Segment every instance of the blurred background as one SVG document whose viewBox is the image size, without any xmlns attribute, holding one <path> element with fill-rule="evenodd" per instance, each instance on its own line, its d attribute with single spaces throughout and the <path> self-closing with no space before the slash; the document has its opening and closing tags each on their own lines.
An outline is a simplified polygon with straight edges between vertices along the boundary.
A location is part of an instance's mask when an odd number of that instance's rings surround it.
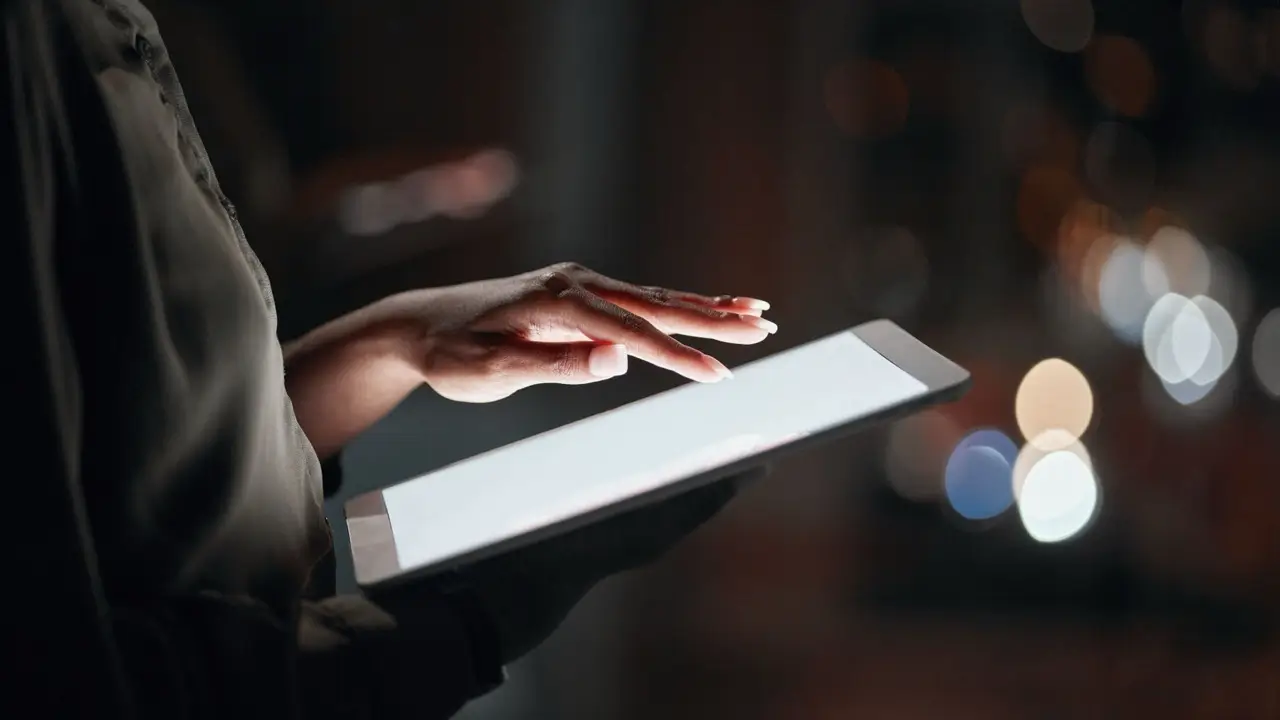
<svg viewBox="0 0 1280 720">
<path fill-rule="evenodd" d="M 463 711 L 471 720 L 518 718 L 1280 718 L 1280 30 L 1280 10 L 1265 2 L 1111 0 L 152 0 L 219 175 L 274 280 L 286 337 L 396 290 L 510 274 L 566 259 L 643 283 L 769 299 L 782 332 L 760 347 L 715 349 L 730 366 L 878 317 L 889 317 L 974 371 L 975 387 L 962 402 L 793 457 L 657 567 L 600 585 L 545 648 L 513 669 L 509 685 Z M 676 379 L 636 365 L 626 378 L 590 388 L 542 387 L 489 407 L 451 404 L 423 390 L 347 451 L 345 498 L 675 385 Z M 339 498 L 330 504 L 341 562 L 348 563 Z"/>
</svg>

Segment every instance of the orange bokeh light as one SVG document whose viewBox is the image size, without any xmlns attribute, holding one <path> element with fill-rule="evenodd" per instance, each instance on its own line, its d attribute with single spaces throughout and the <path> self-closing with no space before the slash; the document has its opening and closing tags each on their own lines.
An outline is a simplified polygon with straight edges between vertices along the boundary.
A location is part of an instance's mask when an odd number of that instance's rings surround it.
<svg viewBox="0 0 1280 720">
<path fill-rule="evenodd" d="M 1150 207 L 1143 215 L 1138 224 L 1138 233 L 1143 240 L 1148 240 L 1159 230 L 1166 227 L 1187 228 L 1185 220 L 1173 212 L 1164 208 L 1156 207 Z"/>
<path fill-rule="evenodd" d="M 1025 238 L 1044 249 L 1050 249 L 1056 244 L 1059 229 L 1064 217 L 1083 196 L 1083 190 L 1079 182 L 1073 175 L 1058 167 L 1042 165 L 1029 169 L 1023 176 L 1017 198 L 1017 225 Z"/>
<path fill-rule="evenodd" d="M 1099 242 L 1115 233 L 1115 216 L 1109 208 L 1087 199 L 1081 199 L 1074 204 L 1061 221 L 1059 228 L 1057 252 L 1059 265 L 1066 276 L 1077 279 L 1087 286 L 1096 288 L 1097 280 L 1096 274 L 1100 271 L 1100 264 L 1090 267 L 1091 251 Z"/>
<path fill-rule="evenodd" d="M 1022 105 L 1012 109 L 1006 114 L 1002 131 L 1003 142 L 1007 153 L 1015 164 L 1044 164 L 1066 169 L 1074 168 L 1078 161 L 1080 143 L 1076 133 L 1069 123 L 1053 110 L 1033 105 Z"/>
<path fill-rule="evenodd" d="M 1110 35 L 1097 37 L 1085 51 L 1085 69 L 1089 84 L 1096 97 L 1104 104 L 1119 114 L 1129 117 L 1141 117 L 1149 108 L 1156 93 L 1156 74 L 1148 55 L 1139 43 L 1128 37 Z"/>
<path fill-rule="evenodd" d="M 865 138 L 883 137 L 892 134 L 901 128 L 907 118 L 910 104 L 910 95 L 907 84 L 899 73 L 887 64 L 874 60 L 856 59 L 836 66 L 827 75 L 824 88 L 825 102 L 833 120 L 840 129 L 856 137 Z"/>
</svg>

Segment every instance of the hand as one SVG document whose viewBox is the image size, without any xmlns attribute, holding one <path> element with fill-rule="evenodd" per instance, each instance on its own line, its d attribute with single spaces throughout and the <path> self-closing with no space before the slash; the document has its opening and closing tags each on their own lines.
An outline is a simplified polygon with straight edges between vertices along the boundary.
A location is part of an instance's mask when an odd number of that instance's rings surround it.
<svg viewBox="0 0 1280 720">
<path fill-rule="evenodd" d="M 597 584 L 607 577 L 651 563 L 718 513 L 743 487 L 767 475 L 768 467 L 762 467 L 696 489 L 654 505 L 613 517 L 531 546 L 476 564 L 461 573 L 495 632 L 503 664 L 512 663 L 542 643 L 561 624 L 575 605 Z"/>
<path fill-rule="evenodd" d="M 630 355 L 699 382 L 716 382 L 732 375 L 718 360 L 672 338 L 673 334 L 739 344 L 757 344 L 778 329 L 759 315 L 770 306 L 761 300 L 726 296 L 712 297 L 620 282 L 573 264 L 562 264 L 524 275 L 445 288 L 414 291 L 384 300 L 384 310 L 419 331 L 421 342 L 412 344 L 416 364 L 427 384 L 446 398 L 467 402 L 488 402 L 501 399 L 535 383 L 585 384 L 624 374 Z"/>
</svg>

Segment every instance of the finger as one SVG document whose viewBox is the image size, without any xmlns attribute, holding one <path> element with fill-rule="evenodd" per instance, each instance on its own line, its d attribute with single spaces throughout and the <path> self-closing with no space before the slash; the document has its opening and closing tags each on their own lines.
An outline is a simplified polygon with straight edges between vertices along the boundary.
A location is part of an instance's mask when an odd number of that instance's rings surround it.
<svg viewBox="0 0 1280 720">
<path fill-rule="evenodd" d="M 750 297 L 726 295 L 712 296 L 654 286 L 641 286 L 628 283 L 594 273 L 584 283 L 588 288 L 610 294 L 625 294 L 640 300 L 656 304 L 665 304 L 672 301 L 742 315 L 759 316 L 772 306 L 766 301 Z"/>
<path fill-rule="evenodd" d="M 541 384 L 581 385 L 596 382 L 625 374 L 628 367 L 628 353 L 625 345 L 589 342 L 555 344 L 513 341 L 502 346 L 496 353 L 496 369 L 505 383 L 515 390 Z"/>
<path fill-rule="evenodd" d="M 661 303 L 639 299 L 632 295 L 605 291 L 601 293 L 605 299 L 648 320 L 667 333 L 686 336 L 710 339 L 733 344 L 757 344 L 778 330 L 776 324 L 760 317 L 725 311 L 681 300 L 668 300 Z"/>
<path fill-rule="evenodd" d="M 595 341 L 625 345 L 631 355 L 699 382 L 716 382 L 732 376 L 728 369 L 715 359 L 670 337 L 645 319 L 580 288 L 575 288 L 560 295 L 559 321 L 573 326 Z"/>
<path fill-rule="evenodd" d="M 667 290 L 671 299 L 683 301 L 737 313 L 754 315 L 758 316 L 770 309 L 771 304 L 764 300 L 749 297 L 724 295 L 716 296 L 706 296 L 688 292 Z M 661 291 L 662 288 L 645 287 L 644 290 L 651 291 Z"/>
</svg>

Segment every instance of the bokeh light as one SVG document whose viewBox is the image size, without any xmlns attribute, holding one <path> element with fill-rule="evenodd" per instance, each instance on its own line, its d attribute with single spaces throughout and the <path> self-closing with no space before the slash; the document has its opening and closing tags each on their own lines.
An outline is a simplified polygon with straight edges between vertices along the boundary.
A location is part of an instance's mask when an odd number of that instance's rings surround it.
<svg viewBox="0 0 1280 720">
<path fill-rule="evenodd" d="M 1280 399 L 1280 309 L 1273 309 L 1265 315 L 1255 330 L 1252 351 L 1252 364 L 1255 375 L 1263 389 L 1272 396 Z"/>
<path fill-rule="evenodd" d="M 1200 384 L 1187 379 L 1177 383 L 1171 383 L 1163 378 L 1159 378 L 1162 388 L 1168 397 L 1178 404 L 1184 406 L 1191 406 L 1204 401 L 1217 387 L 1217 381 L 1205 384 Z"/>
<path fill-rule="evenodd" d="M 861 138 L 878 138 L 893 134 L 905 123 L 909 111 L 910 95 L 906 82 L 896 70 L 883 62 L 866 59 L 855 59 L 838 65 L 830 70 L 823 85 L 827 108 L 835 124 L 846 133 Z"/>
<path fill-rule="evenodd" d="M 1202 295 L 1195 297 L 1192 301 L 1206 320 L 1210 333 L 1210 347 L 1204 363 L 1200 367 L 1190 378 L 1194 384 L 1209 385 L 1216 383 L 1227 371 L 1235 360 L 1238 349 L 1239 336 L 1236 324 L 1225 307 L 1211 298 Z"/>
<path fill-rule="evenodd" d="M 1012 468 L 1017 456 L 1017 446 L 1008 436 L 996 430 L 974 431 L 958 443 L 952 452 L 945 468 L 944 486 L 949 504 L 962 517 L 973 520 L 990 519 L 1004 512 L 1013 504 Z"/>
<path fill-rule="evenodd" d="M 1046 46 L 1058 51 L 1072 53 L 1081 51 L 1087 46 L 1094 32 L 1095 14 L 1091 0 L 1020 0 L 1022 15 L 1028 28 L 1035 37 Z"/>
<path fill-rule="evenodd" d="M 1149 365 L 1161 379 L 1168 383 L 1176 384 L 1190 379 L 1206 361 L 1211 349 L 1212 330 L 1199 307 L 1188 298 L 1176 293 L 1167 293 L 1156 301 L 1147 317 L 1143 330 L 1143 348 Z"/>
<path fill-rule="evenodd" d="M 1085 199 L 1077 202 L 1061 220 L 1058 230 L 1058 263 L 1066 278 L 1071 278 L 1077 281 L 1089 305 L 1096 310 L 1096 294 L 1098 275 L 1111 245 L 1101 241 L 1113 239 L 1114 214 L 1104 205 Z"/>
<path fill-rule="evenodd" d="M 343 193 L 338 205 L 338 221 L 343 230 L 351 235 L 368 236 L 383 234 L 391 230 L 400 222 L 401 214 L 397 194 L 388 183 L 368 183 L 351 189 Z"/>
<path fill-rule="evenodd" d="M 1039 458 L 1027 473 L 1018 498 L 1018 511 L 1024 527 L 1031 538 L 1044 543 L 1061 542 L 1077 535 L 1086 527 L 1094 516 L 1098 506 L 1099 490 L 1092 466 L 1077 454 L 1067 450 L 1059 450 Z"/>
<path fill-rule="evenodd" d="M 1220 379 L 1234 361 L 1238 346 L 1238 332 L 1234 321 L 1224 307 L 1213 299 L 1203 296 L 1191 298 L 1173 292 L 1163 295 L 1152 308 L 1143 327 L 1143 346 L 1149 365 L 1168 388 L 1177 388 L 1184 383 L 1210 387 Z M 1183 404 L 1191 404 L 1205 396 L 1188 388 L 1171 395 Z"/>
<path fill-rule="evenodd" d="M 1129 243 L 1127 239 L 1110 234 L 1101 225 L 1085 229 L 1089 234 L 1078 240 L 1089 244 L 1082 253 L 1077 250 L 1079 260 L 1073 263 L 1064 261 L 1064 266 L 1075 269 L 1077 282 L 1076 287 L 1090 309 L 1097 315 L 1102 316 L 1102 305 L 1100 295 L 1102 284 L 1102 274 L 1118 245 Z"/>
<path fill-rule="evenodd" d="M 1022 104 L 1011 108 L 1005 115 L 1001 136 L 1003 150 L 1009 162 L 1015 166 L 1045 165 L 1068 170 L 1077 166 L 1080 141 L 1074 128 L 1058 113 L 1049 108 L 1034 104 Z"/>
<path fill-rule="evenodd" d="M 1073 443 L 1085 433 L 1092 419 L 1094 407 L 1093 393 L 1087 380 L 1079 369 L 1062 359 L 1052 358 L 1038 363 L 1025 375 L 1017 391 L 1015 402 L 1015 412 L 1018 425 L 1023 437 L 1044 450 L 1056 450 Z"/>
<path fill-rule="evenodd" d="M 1238 374 L 1233 369 L 1225 373 L 1215 382 L 1201 385 L 1188 379 L 1178 383 L 1169 383 L 1153 372 L 1143 374 L 1141 392 L 1144 404 L 1151 410 L 1153 416 L 1163 424 L 1190 429 L 1218 420 L 1232 408 L 1238 383 Z"/>
<path fill-rule="evenodd" d="M 1090 86 L 1099 101 L 1121 115 L 1134 118 L 1144 115 L 1151 104 L 1156 90 L 1156 74 L 1151 62 L 1141 45 L 1131 38 L 1105 34 L 1096 38 L 1090 43 L 1085 53 L 1085 69 Z"/>
<path fill-rule="evenodd" d="M 1062 221 L 1083 196 L 1083 190 L 1076 178 L 1064 169 L 1050 165 L 1038 165 L 1027 170 L 1022 178 L 1016 202 L 1018 228 L 1029 241 L 1042 247 L 1050 247 L 1056 242 Z"/>
<path fill-rule="evenodd" d="M 1019 499 L 1028 476 L 1032 468 L 1047 455 L 1059 452 L 1069 452 L 1075 455 L 1091 468 L 1093 461 L 1084 444 L 1069 433 L 1057 429 L 1047 431 L 1027 442 L 1018 453 L 1013 464 L 1012 487 L 1015 500 Z"/>
<path fill-rule="evenodd" d="M 1190 297 L 1209 293 L 1212 273 L 1210 259 L 1205 249 L 1191 233 L 1178 227 L 1166 226 L 1155 230 L 1146 248 L 1143 269 L 1143 280 L 1149 292 L 1154 298 L 1171 291 Z"/>
<path fill-rule="evenodd" d="M 890 485 L 900 496 L 913 501 L 934 501 L 943 497 L 945 471 L 949 456 L 961 435 L 960 427 L 943 413 L 933 410 L 911 416 L 894 425 L 890 431 L 886 451 L 886 470 Z"/>
<path fill-rule="evenodd" d="M 510 152 L 499 149 L 487 149 L 459 162 L 442 164 L 417 170 L 394 180 L 361 184 L 347 190 L 340 197 L 338 207 L 338 221 L 343 230 L 351 235 L 370 236 L 384 234 L 404 224 L 421 222 L 436 216 L 470 219 L 483 215 L 489 208 L 509 195 L 519 180 L 519 170 L 515 158 Z"/>
<path fill-rule="evenodd" d="M 1198 24 L 1191 29 L 1199 38 L 1207 63 L 1221 82 L 1238 91 L 1249 91 L 1257 86 L 1261 78 L 1261 61 L 1254 42 L 1255 34 L 1249 21 L 1239 9 L 1227 3 L 1216 2 L 1207 4 Z"/>
<path fill-rule="evenodd" d="M 438 211 L 445 215 L 457 218 L 473 218 L 483 214 L 490 206 L 510 194 L 518 181 L 518 168 L 513 155 L 505 150 L 491 149 L 478 153 L 467 160 L 454 166 L 452 181 L 455 202 L 448 204 L 439 204 Z M 430 195 L 423 198 L 427 206 L 431 204 Z"/>
<path fill-rule="evenodd" d="M 1162 268 L 1148 260 L 1142 248 L 1131 240 L 1120 239 L 1108 245 L 1109 251 L 1099 271 L 1097 295 L 1101 318 L 1121 340 L 1134 344 L 1142 341 L 1144 324 L 1158 294 L 1151 293 L 1150 287 L 1163 291 L 1167 288 L 1167 279 L 1162 278 Z"/>
</svg>

